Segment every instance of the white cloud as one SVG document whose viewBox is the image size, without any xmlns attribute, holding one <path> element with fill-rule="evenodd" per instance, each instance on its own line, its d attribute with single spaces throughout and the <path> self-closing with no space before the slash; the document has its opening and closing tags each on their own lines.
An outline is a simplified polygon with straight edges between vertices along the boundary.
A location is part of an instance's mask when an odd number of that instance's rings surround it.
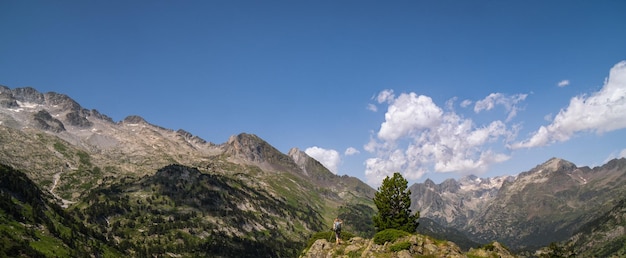
<svg viewBox="0 0 626 258">
<path fill-rule="evenodd" d="M 592 93 L 589 97 L 584 95 L 575 97 L 570 100 L 569 106 L 559 112 L 554 118 L 551 124 L 546 126 L 542 126 L 528 139 L 524 141 L 515 143 L 511 146 L 513 149 L 543 146 L 556 142 L 562 142 L 568 140 L 577 133 L 582 132 L 594 132 L 598 134 L 615 130 L 626 128 L 626 61 L 622 61 L 614 66 L 610 71 L 609 76 L 605 81 L 604 85 L 600 91 Z"/>
<path fill-rule="evenodd" d="M 548 113 L 550 114 L 546 114 L 544 117 L 544 121 L 545 120 L 549 122 L 551 122 L 553 118 L 552 119 L 553 115 L 552 113 Z"/>
<path fill-rule="evenodd" d="M 490 110 L 494 108 L 497 101 L 501 100 L 505 97 L 500 93 L 492 93 L 482 100 L 477 101 L 474 107 L 474 112 L 478 113 L 483 110 Z"/>
<path fill-rule="evenodd" d="M 350 147 L 345 150 L 344 155 L 348 156 L 355 155 L 360 153 L 360 151 L 353 147 Z"/>
<path fill-rule="evenodd" d="M 340 154 L 335 150 L 330 149 L 330 150 L 325 149 L 315 146 L 314 147 L 310 147 L 305 150 L 305 153 L 318 161 L 334 174 L 337 174 L 339 165 L 341 161 Z"/>
<path fill-rule="evenodd" d="M 367 182 L 375 185 L 380 183 L 384 177 L 400 171 L 407 179 L 417 179 L 430 171 L 442 173 L 448 172 L 475 173 L 483 172 L 492 164 L 502 162 L 508 159 L 509 155 L 493 151 L 491 146 L 499 141 L 507 141 L 515 135 L 516 128 L 508 129 L 504 122 L 497 120 L 482 126 L 475 125 L 473 121 L 459 116 L 452 110 L 445 112 L 438 106 L 429 97 L 412 93 L 403 93 L 391 101 L 380 129 L 364 148 L 376 156 L 365 161 Z M 511 102 L 516 103 L 526 97 L 518 94 L 517 97 L 506 98 Z"/>
<path fill-rule="evenodd" d="M 403 93 L 390 105 L 386 114 L 385 118 L 377 137 L 387 141 L 394 141 L 400 138 L 408 135 L 419 130 L 430 128 L 440 124 L 443 112 L 438 106 L 433 103 L 431 98 L 426 96 L 420 95 L 413 93 L 405 94 Z"/>
<path fill-rule="evenodd" d="M 609 155 L 604 161 L 603 164 L 605 164 L 614 159 L 626 158 L 626 149 L 622 149 L 622 150 L 618 152 L 614 152 Z"/>
<path fill-rule="evenodd" d="M 569 85 L 570 83 L 570 81 L 568 80 L 563 80 L 557 83 L 558 88 L 559 87 L 565 87 Z"/>
<path fill-rule="evenodd" d="M 394 91 L 389 89 L 388 89 L 381 91 L 377 96 L 377 102 L 380 103 L 389 102 L 393 101 L 395 97 L 394 95 Z"/>
<path fill-rule="evenodd" d="M 493 109 L 497 105 L 502 105 L 508 113 L 507 121 L 509 121 L 516 116 L 520 108 L 516 105 L 526 99 L 529 94 L 518 94 L 511 96 L 506 96 L 500 93 L 492 93 L 484 99 L 476 102 L 474 108 L 475 113 L 479 113 L 484 110 L 489 110 Z"/>
<path fill-rule="evenodd" d="M 454 110 L 454 104 L 458 98 L 456 97 L 454 97 L 452 98 L 447 101 L 446 102 L 445 107 L 446 105 L 446 109 L 451 111 Z"/>
<path fill-rule="evenodd" d="M 460 103 L 461 108 L 462 107 L 465 108 L 469 106 L 473 103 L 471 100 L 466 100 L 468 99 L 464 100 Z"/>
<path fill-rule="evenodd" d="M 367 109 L 374 112 L 377 112 L 378 110 L 377 106 L 373 104 L 368 104 Z"/>
<path fill-rule="evenodd" d="M 407 160 L 402 151 L 400 150 L 396 150 L 388 154 L 386 158 L 370 158 L 365 161 L 366 169 L 365 173 L 369 184 L 380 184 L 385 177 L 392 174 L 396 172 L 403 172 Z"/>
</svg>

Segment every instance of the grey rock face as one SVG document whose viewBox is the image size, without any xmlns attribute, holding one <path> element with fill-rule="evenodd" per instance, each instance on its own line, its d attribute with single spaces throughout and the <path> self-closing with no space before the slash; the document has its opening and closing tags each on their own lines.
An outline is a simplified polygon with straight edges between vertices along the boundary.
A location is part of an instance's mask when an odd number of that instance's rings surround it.
<svg viewBox="0 0 626 258">
<path fill-rule="evenodd" d="M 43 130 L 50 131 L 57 133 L 64 131 L 65 131 L 65 128 L 62 122 L 57 119 L 53 118 L 48 112 L 44 110 L 41 110 L 35 114 L 34 113 L 34 117 L 35 125 L 39 128 Z"/>
<path fill-rule="evenodd" d="M 66 118 L 67 120 L 71 125 L 83 128 L 91 127 L 94 124 L 86 118 L 90 113 L 86 110 L 76 110 L 66 114 Z"/>
</svg>

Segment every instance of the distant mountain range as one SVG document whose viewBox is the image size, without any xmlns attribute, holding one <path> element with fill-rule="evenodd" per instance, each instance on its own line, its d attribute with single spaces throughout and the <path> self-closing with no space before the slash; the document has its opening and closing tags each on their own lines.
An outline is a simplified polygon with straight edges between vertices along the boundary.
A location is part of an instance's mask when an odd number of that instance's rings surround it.
<svg viewBox="0 0 626 258">
<path fill-rule="evenodd" d="M 496 240 L 518 251 L 532 251 L 551 243 L 564 241 L 580 230 L 598 224 L 598 218 L 622 204 L 626 198 L 626 159 L 615 159 L 600 167 L 577 167 L 573 163 L 557 158 L 553 158 L 542 164 L 516 176 L 512 176 L 480 179 L 474 176 L 466 177 L 458 181 L 452 179 L 436 184 L 429 180 L 422 184 L 415 184 L 410 187 L 412 194 L 412 209 L 423 211 L 421 215 L 435 221 L 438 225 L 455 229 L 463 233 L 469 240 L 480 243 Z M 594 246 L 624 238 L 623 228 L 626 221 L 622 220 L 621 229 L 607 237 L 607 242 L 595 241 Z M 580 244 L 569 245 L 570 249 L 584 244 Z M 593 230 L 602 230 L 594 226 Z"/>
<path fill-rule="evenodd" d="M 0 217 L 0 241 L 21 241 L 3 248 L 4 254 L 64 256 L 59 246 L 74 250 L 73 255 L 95 253 L 128 256 L 170 256 L 207 255 L 221 257 L 240 255 L 267 257 L 297 257 L 312 233 L 326 230 L 334 217 L 349 218 L 345 230 L 363 237 L 371 237 L 375 231 L 370 218 L 376 212 L 372 199 L 376 190 L 354 177 L 334 175 L 317 161 L 295 148 L 284 154 L 254 134 L 235 134 L 222 144 L 210 143 L 181 129 L 173 130 L 151 124 L 138 116 L 129 116 L 118 123 L 94 109 L 85 109 L 68 96 L 53 92 L 41 93 L 33 88 L 10 88 L 0 85 L 0 161 L 4 172 L 0 186 L 4 204 Z M 422 220 L 417 230 L 428 235 L 452 240 L 464 249 L 496 240 L 518 251 L 533 252 L 541 248 L 541 252 L 618 254 L 624 250 L 616 247 L 623 238 L 624 221 L 620 216 L 626 194 L 626 159 L 617 159 L 597 168 L 580 167 L 561 159 L 553 158 L 529 171 L 513 176 L 490 178 L 466 177 L 459 180 L 449 179 L 438 185 L 429 180 L 410 186 L 413 210 L 420 211 Z M 28 189 L 28 198 L 15 189 Z M 73 237 L 86 240 L 79 246 Z M 43 212 L 29 213 L 30 209 Z"/>
</svg>

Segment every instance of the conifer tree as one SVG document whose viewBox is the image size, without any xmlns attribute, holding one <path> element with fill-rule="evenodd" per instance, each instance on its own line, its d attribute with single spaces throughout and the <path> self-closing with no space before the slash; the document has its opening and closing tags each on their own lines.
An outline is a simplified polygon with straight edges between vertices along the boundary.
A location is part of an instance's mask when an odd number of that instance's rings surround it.
<svg viewBox="0 0 626 258">
<path fill-rule="evenodd" d="M 410 208 L 411 203 L 410 196 L 411 192 L 407 188 L 407 180 L 404 179 L 400 173 L 396 172 L 392 177 L 387 176 L 383 181 L 377 192 L 375 193 L 374 202 L 378 209 L 378 213 L 373 218 L 374 225 L 378 232 L 387 229 L 397 229 L 412 233 L 415 232 L 418 225 L 419 211 L 412 215 Z"/>
</svg>

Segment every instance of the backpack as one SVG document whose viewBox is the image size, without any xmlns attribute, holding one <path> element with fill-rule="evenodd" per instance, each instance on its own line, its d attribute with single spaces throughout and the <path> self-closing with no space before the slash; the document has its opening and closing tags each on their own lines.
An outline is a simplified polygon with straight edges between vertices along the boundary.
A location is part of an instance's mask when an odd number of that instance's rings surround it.
<svg viewBox="0 0 626 258">
<path fill-rule="evenodd" d="M 333 227 L 334 231 L 341 231 L 341 222 L 337 221 L 338 222 L 334 222 L 334 226 Z"/>
</svg>

